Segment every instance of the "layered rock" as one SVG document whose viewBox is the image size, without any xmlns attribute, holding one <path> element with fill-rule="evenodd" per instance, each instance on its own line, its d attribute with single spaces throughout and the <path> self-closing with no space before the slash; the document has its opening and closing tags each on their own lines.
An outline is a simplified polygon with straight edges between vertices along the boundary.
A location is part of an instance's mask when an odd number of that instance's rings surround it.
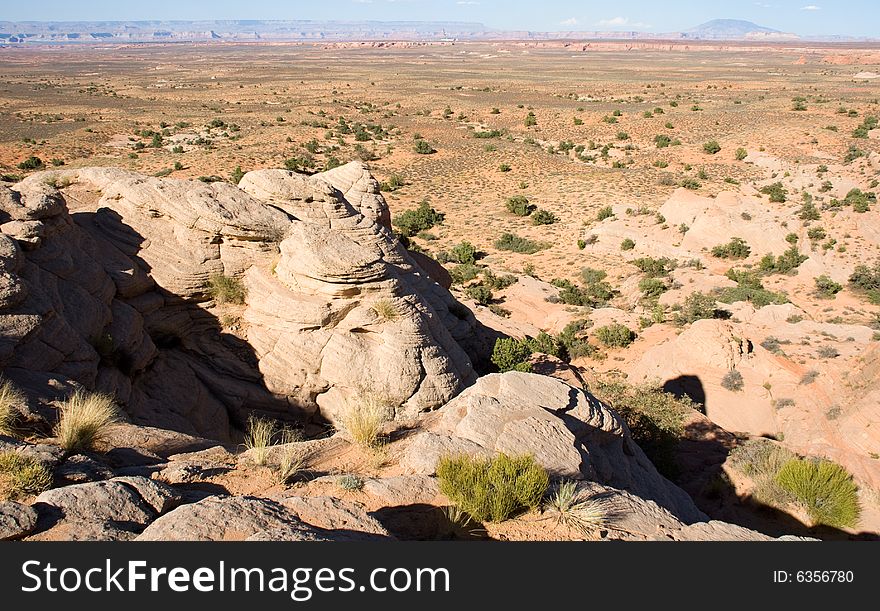
<svg viewBox="0 0 880 611">
<path fill-rule="evenodd" d="M 487 375 L 439 410 L 428 431 L 417 434 L 401 459 L 401 465 L 410 472 L 432 474 L 440 456 L 451 454 L 491 455 L 500 451 L 511 455 L 530 454 L 555 477 L 594 481 L 628 491 L 642 498 L 654 501 L 688 523 L 705 518 L 685 492 L 661 476 L 632 438 L 625 424 L 618 415 L 590 394 L 554 378 L 518 372 Z"/>
<path fill-rule="evenodd" d="M 228 441 L 253 410 L 281 418 L 309 417 L 319 412 L 332 421 L 360 392 L 381 392 L 408 414 L 440 406 L 476 379 L 471 364 L 480 338 L 474 316 L 422 270 L 390 232 L 388 209 L 365 166 L 354 163 L 311 177 L 278 170 L 251 171 L 238 186 L 148 177 L 118 169 L 98 168 L 34 174 L 12 188 L 0 187 L 0 367 L 29 397 L 29 416 L 51 422 L 51 406 L 79 386 L 114 393 L 135 423 Z M 218 318 L 209 288 L 211 278 L 220 275 L 241 279 L 248 293 L 246 305 L 229 307 L 230 318 L 243 321 L 234 335 Z"/>
</svg>

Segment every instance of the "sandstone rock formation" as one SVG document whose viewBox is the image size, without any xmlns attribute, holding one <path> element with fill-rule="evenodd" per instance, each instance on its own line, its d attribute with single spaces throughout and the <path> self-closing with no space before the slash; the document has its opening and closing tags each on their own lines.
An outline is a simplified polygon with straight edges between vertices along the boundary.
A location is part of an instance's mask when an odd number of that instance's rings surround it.
<svg viewBox="0 0 880 611">
<path fill-rule="evenodd" d="M 438 411 L 435 421 L 415 437 L 401 461 L 403 467 L 415 472 L 432 472 L 440 456 L 451 453 L 486 454 L 501 452 L 513 455 L 530 454 L 555 477 L 594 481 L 628 491 L 642 498 L 654 501 L 688 523 L 705 518 L 685 492 L 661 476 L 631 437 L 623 420 L 593 396 L 556 379 L 534 374 L 509 372 L 485 376 Z"/>
<path fill-rule="evenodd" d="M 51 408 L 78 386 L 114 393 L 133 422 L 221 440 L 231 440 L 251 412 L 292 419 L 321 415 L 331 421 L 363 391 L 385 394 L 407 415 L 439 406 L 476 379 L 472 365 L 481 341 L 473 315 L 424 272 L 389 232 L 389 213 L 375 181 L 363 165 L 354 163 L 310 177 L 276 169 L 247 173 L 239 186 L 148 177 L 117 169 L 100 168 L 36 173 L 11 188 L 0 188 L 0 368 L 29 395 L 26 417 L 49 424 L 55 419 Z M 248 293 L 246 304 L 217 309 L 209 288 L 211 278 L 220 275 L 240 279 Z"/>
</svg>

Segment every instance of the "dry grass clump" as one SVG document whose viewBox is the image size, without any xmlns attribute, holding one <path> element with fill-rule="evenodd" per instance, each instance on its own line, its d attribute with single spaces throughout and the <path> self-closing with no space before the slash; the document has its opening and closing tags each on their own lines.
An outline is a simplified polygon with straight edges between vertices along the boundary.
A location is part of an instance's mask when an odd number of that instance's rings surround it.
<svg viewBox="0 0 880 611">
<path fill-rule="evenodd" d="M 286 430 L 282 432 L 282 442 L 283 446 L 280 450 L 280 456 L 277 467 L 276 476 L 279 484 L 285 485 L 291 483 L 306 470 L 309 462 L 309 452 L 298 443 L 303 440 L 302 436 L 299 431 Z"/>
<path fill-rule="evenodd" d="M 362 391 L 357 399 L 350 402 L 341 420 L 342 427 L 352 438 L 355 442 L 369 448 L 376 449 L 382 445 L 382 431 L 384 424 L 393 417 L 393 404 L 388 397 L 374 391 Z"/>
<path fill-rule="evenodd" d="M 46 467 L 34 458 L 12 451 L 0 452 L 0 500 L 12 500 L 39 494 L 52 486 L 52 474 Z"/>
<path fill-rule="evenodd" d="M 582 534 L 587 535 L 604 525 L 607 518 L 604 508 L 595 499 L 585 498 L 579 490 L 575 481 L 564 481 L 559 484 L 553 494 L 545 503 L 544 508 L 555 520 L 556 526 L 565 526 Z"/>
<path fill-rule="evenodd" d="M 221 274 L 216 274 L 210 277 L 208 284 L 208 295 L 219 304 L 229 303 L 241 305 L 245 303 L 247 291 L 242 281 L 237 278 L 225 276 Z"/>
<path fill-rule="evenodd" d="M 393 301 L 389 299 L 381 299 L 374 302 L 371 308 L 379 318 L 385 321 L 394 321 L 399 317 L 399 313 Z"/>
<path fill-rule="evenodd" d="M 0 434 L 10 436 L 14 436 L 16 429 L 16 424 L 20 415 L 18 407 L 25 399 L 23 393 L 19 390 L 8 380 L 2 380 L 0 383 Z"/>
<path fill-rule="evenodd" d="M 549 477 L 546 470 L 535 462 L 534 458 L 528 455 L 514 457 L 500 454 L 492 458 L 480 458 L 463 455 L 441 457 L 436 470 L 442 492 L 458 507 L 476 521 L 502 522 L 521 511 L 538 507 L 549 485 Z"/>
<path fill-rule="evenodd" d="M 103 439 L 109 427 L 119 419 L 119 412 L 114 399 L 109 395 L 98 393 L 91 393 L 79 390 L 61 406 L 59 420 L 55 428 L 54 433 L 60 446 L 68 452 L 79 452 L 93 450 L 98 442 Z"/>
<path fill-rule="evenodd" d="M 268 419 L 256 417 L 252 415 L 248 421 L 248 426 L 244 444 L 246 448 L 250 451 L 255 464 L 262 465 L 266 463 L 269 453 L 269 448 L 273 445 L 277 430 L 275 422 Z"/>
<path fill-rule="evenodd" d="M 776 483 L 793 498 L 794 502 L 803 507 L 814 525 L 825 525 L 837 528 L 855 527 L 858 523 L 861 512 L 858 495 L 858 488 L 851 475 L 841 466 L 829 460 L 793 459 L 784 464 L 776 475 Z"/>
</svg>

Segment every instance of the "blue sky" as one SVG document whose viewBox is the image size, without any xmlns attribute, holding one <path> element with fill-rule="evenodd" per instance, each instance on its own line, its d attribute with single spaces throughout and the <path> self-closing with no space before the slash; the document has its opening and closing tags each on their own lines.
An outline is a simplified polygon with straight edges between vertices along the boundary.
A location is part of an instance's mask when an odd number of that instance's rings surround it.
<svg viewBox="0 0 880 611">
<path fill-rule="evenodd" d="M 568 0 L 297 0 L 284 2 L 267 0 L 154 0 L 146 2 L 45 0 L 37 2 L 9 2 L 4 0 L 0 13 L 0 20 L 135 20 L 170 19 L 270 19 L 478 21 L 492 28 L 523 30 L 635 30 L 658 32 L 683 30 L 713 18 L 740 18 L 780 30 L 802 34 L 839 34 L 880 37 L 880 12 L 875 0 L 730 0 L 723 2 L 660 0 L 575 1 Z"/>
</svg>

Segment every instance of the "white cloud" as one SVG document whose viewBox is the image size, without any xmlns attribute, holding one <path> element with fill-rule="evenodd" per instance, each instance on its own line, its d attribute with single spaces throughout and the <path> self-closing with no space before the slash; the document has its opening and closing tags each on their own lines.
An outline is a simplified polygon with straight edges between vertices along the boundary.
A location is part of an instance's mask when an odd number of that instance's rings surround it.
<svg viewBox="0 0 880 611">
<path fill-rule="evenodd" d="M 757 1 L 753 3 L 758 7 L 765 8 L 775 8 L 774 5 L 773 5 L 758 1 Z"/>
<path fill-rule="evenodd" d="M 567 26 L 573 26 L 578 24 L 579 23 L 577 19 L 578 18 L 572 17 L 571 18 L 564 20 L 560 23 L 560 25 Z"/>
<path fill-rule="evenodd" d="M 651 28 L 651 25 L 643 22 L 633 22 L 627 17 L 618 16 L 610 19 L 603 19 L 596 23 L 597 26 L 615 28 L 624 26 L 637 29 L 642 28 Z"/>
<path fill-rule="evenodd" d="M 482 4 L 478 1 L 474 0 L 458 0 L 455 4 L 462 5 L 478 5 Z"/>
<path fill-rule="evenodd" d="M 372 0 L 352 0 L 353 3 L 362 4 L 371 4 L 372 2 Z"/>
<path fill-rule="evenodd" d="M 802 6 L 800 10 L 805 11 L 817 11 L 821 10 L 821 6 L 814 5 L 810 5 Z"/>
</svg>

